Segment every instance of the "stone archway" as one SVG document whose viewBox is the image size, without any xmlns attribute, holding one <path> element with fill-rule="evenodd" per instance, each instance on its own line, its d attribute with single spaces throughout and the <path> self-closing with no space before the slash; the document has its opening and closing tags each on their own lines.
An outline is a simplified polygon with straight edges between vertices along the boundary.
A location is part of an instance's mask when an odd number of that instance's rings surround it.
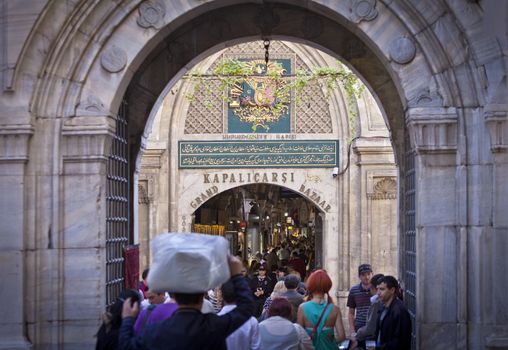
<svg viewBox="0 0 508 350">
<path fill-rule="evenodd" d="M 306 193 L 296 190 L 294 184 L 288 182 L 287 186 L 277 182 L 253 182 L 223 189 L 219 190 L 218 185 L 212 186 L 212 190 L 206 193 L 195 191 L 200 204 L 192 200 L 194 212 L 189 213 L 193 218 L 192 223 L 202 226 L 204 230 L 211 229 L 213 224 L 222 226 L 226 232 L 235 232 L 243 240 L 241 255 L 244 259 L 253 258 L 256 252 L 267 253 L 269 246 L 274 247 L 291 238 L 304 244 L 303 237 L 311 243 L 315 250 L 310 268 L 323 268 L 322 259 L 323 253 L 329 253 L 323 243 L 323 237 L 317 237 L 316 233 L 323 234 L 323 230 L 330 231 L 330 227 L 323 228 L 323 220 L 327 215 L 333 217 L 337 214 L 331 210 L 331 204 L 327 211 L 319 206 L 319 202 L 308 197 Z M 252 175 L 263 173 L 261 168 L 261 172 L 254 171 Z M 238 225 L 243 221 L 246 227 Z M 285 173 L 291 177 L 295 174 Z M 265 230 L 265 237 L 261 238 Z M 288 224 L 288 216 L 291 220 Z M 334 290 L 338 288 L 335 284 Z M 328 223 L 333 220 L 328 219 Z M 237 252 L 232 249 L 232 253 Z"/>
<path fill-rule="evenodd" d="M 397 175 L 387 129 L 380 111 L 367 90 L 356 102 L 358 113 L 347 112 L 355 109 L 341 91 L 334 91 L 329 97 L 320 89 L 305 89 L 306 103 L 296 103 L 296 112 L 291 116 L 291 134 L 230 134 L 223 108 L 224 101 L 216 90 L 209 94 L 202 91 L 190 101 L 186 96 L 195 92 L 192 80 L 185 77 L 169 88 L 153 122 L 142 158 L 138 178 L 152 196 L 149 204 L 140 204 L 139 214 L 140 270 L 150 265 L 149 241 L 162 231 L 190 231 L 195 218 L 193 212 L 212 196 L 216 199 L 224 186 L 254 181 L 274 181 L 281 184 L 290 180 L 294 191 L 305 192 L 323 206 L 321 210 L 329 207 L 334 214 L 326 220 L 326 235 L 331 241 L 321 240 L 319 244 L 327 247 L 325 266 L 334 281 L 332 294 L 343 308 L 343 314 L 347 315 L 345 306 L 349 288 L 357 282 L 357 265 L 368 260 L 377 271 L 397 275 L 398 261 L 396 185 L 390 199 L 378 194 L 379 181 L 391 179 L 396 184 Z M 325 140 L 337 140 L 341 160 L 337 163 L 340 175 L 334 178 L 331 169 L 265 168 L 260 164 L 254 172 L 239 172 L 235 165 L 230 169 L 211 165 L 205 168 L 187 169 L 181 167 L 180 151 L 183 144 L 191 145 L 195 142 L 211 142 L 215 145 L 236 140 L 249 140 L 252 136 L 261 141 L 302 140 L 314 142 Z M 296 69 L 337 65 L 336 58 L 308 46 L 292 42 L 271 40 L 269 56 L 273 59 L 287 57 L 294 63 Z M 234 45 L 209 56 L 195 68 L 202 71 L 217 64 L 223 57 L 263 57 L 263 41 L 255 40 Z M 355 137 L 354 146 L 350 156 L 349 167 L 344 150 L 351 148 L 348 141 Z M 224 225 L 222 212 L 214 217 L 218 225 Z M 334 201 L 324 200 L 333 193 Z M 139 191 L 139 201 L 145 196 Z M 318 248 L 319 258 L 324 251 Z M 178 159 L 178 166 L 170 166 Z M 213 229 L 207 226 L 203 231 Z"/>
<path fill-rule="evenodd" d="M 337 181 L 329 175 L 330 169 L 229 169 L 230 171 L 218 170 L 217 169 L 205 173 L 187 174 L 185 183 L 179 195 L 179 199 L 182 204 L 176 217 L 182 218 L 181 231 L 188 232 L 191 227 L 191 217 L 196 209 L 212 197 L 218 194 L 234 188 L 240 185 L 267 184 L 280 186 L 290 190 L 312 203 L 322 215 L 323 225 L 323 241 L 328 243 L 323 246 L 321 251 L 325 267 L 331 276 L 335 276 L 334 291 L 344 287 L 337 283 L 341 264 L 338 254 L 339 237 L 336 233 L 339 220 L 338 190 Z M 322 178 L 319 186 L 310 180 L 313 176 Z M 236 178 L 234 182 L 230 180 Z"/>
<path fill-rule="evenodd" d="M 48 4 L 32 32 L 6 85 L 15 93 L 1 96 L 10 117 L 2 115 L 2 136 L 7 145 L 2 154 L 2 189 L 6 194 L 2 222 L 9 222 L 2 257 L 9 263 L 4 270 L 17 272 L 11 291 L 19 297 L 7 311 L 13 315 L 1 338 L 24 348 L 24 336 L 37 345 L 77 343 L 83 332 L 93 335 L 104 299 L 100 294 L 104 273 L 104 186 L 105 160 L 115 127 L 112 120 L 125 94 L 130 103 L 132 156 L 142 147 L 142 134 L 151 109 L 168 81 L 181 77 L 187 65 L 226 44 L 261 34 L 305 42 L 343 58 L 361 75 L 383 107 L 399 164 L 403 164 L 404 135 L 409 131 L 412 147 L 416 152 L 416 198 L 418 327 L 420 348 L 474 348 L 495 345 L 508 331 L 505 304 L 495 290 L 505 290 L 508 283 L 492 279 L 484 281 L 481 276 L 503 271 L 502 243 L 506 241 L 506 185 L 502 179 L 507 170 L 506 69 L 500 46 L 477 29 L 484 17 L 478 4 L 459 0 L 451 4 L 435 1 L 431 7 L 392 2 L 357 2 L 295 1 L 290 5 L 275 1 L 262 5 L 238 1 L 234 7 L 221 0 L 193 5 L 159 0 L 138 8 L 139 1 L 119 5 L 115 2 L 88 2 L 72 7 L 61 1 Z M 72 307 L 77 297 L 86 307 Z M 435 284 L 446 286 L 444 292 L 435 289 Z M 483 309 L 495 310 L 489 315 L 482 314 Z M 7 301 L 11 294 L 2 294 Z"/>
</svg>

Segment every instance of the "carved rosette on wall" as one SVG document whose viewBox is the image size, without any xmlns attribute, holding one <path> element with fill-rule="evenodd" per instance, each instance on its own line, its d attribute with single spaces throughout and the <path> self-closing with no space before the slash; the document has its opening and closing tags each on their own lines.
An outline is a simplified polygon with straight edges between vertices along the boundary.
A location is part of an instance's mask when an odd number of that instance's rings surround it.
<svg viewBox="0 0 508 350">
<path fill-rule="evenodd" d="M 377 17 L 378 13 L 377 9 L 375 8 L 376 4 L 376 0 L 353 0 L 350 9 L 351 13 L 350 20 L 353 22 L 358 23 L 362 21 L 371 21 Z"/>
<path fill-rule="evenodd" d="M 119 72 L 124 69 L 127 63 L 127 56 L 126 52 L 122 49 L 114 45 L 112 45 L 103 52 L 100 59 L 101 65 L 105 70 L 111 73 L 115 73 Z"/>
<path fill-rule="evenodd" d="M 160 29 L 163 25 L 163 20 L 166 13 L 166 9 L 164 4 L 160 1 L 153 0 L 149 0 L 142 3 L 138 8 L 139 14 L 137 21 L 138 25 L 144 28 L 148 28 L 152 27 L 156 29 Z"/>
<path fill-rule="evenodd" d="M 369 199 L 375 200 L 390 199 L 397 199 L 397 185 L 396 178 L 392 177 L 383 177 L 375 182 L 373 190 L 373 193 L 370 193 L 367 195 Z"/>
<path fill-rule="evenodd" d="M 413 41 L 407 37 L 403 36 L 392 41 L 390 46 L 389 51 L 390 56 L 393 61 L 399 64 L 406 64 L 412 61 L 416 54 L 416 47 Z"/>
</svg>

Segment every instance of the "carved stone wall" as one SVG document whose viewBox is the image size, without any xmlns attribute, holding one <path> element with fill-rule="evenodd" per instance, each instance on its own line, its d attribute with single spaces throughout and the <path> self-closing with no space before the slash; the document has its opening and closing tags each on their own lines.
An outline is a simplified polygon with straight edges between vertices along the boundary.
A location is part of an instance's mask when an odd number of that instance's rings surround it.
<svg viewBox="0 0 508 350">
<path fill-rule="evenodd" d="M 76 349 L 91 349 L 104 307 L 105 255 L 104 159 L 107 155 L 109 124 L 102 116 L 115 115 L 124 96 L 128 99 L 133 118 L 130 137 L 134 144 L 140 140 L 152 108 L 168 83 L 190 64 L 241 38 L 260 38 L 261 34 L 303 40 L 343 58 L 365 79 L 383 108 L 399 165 L 402 161 L 407 128 L 416 154 L 417 320 L 417 349 L 475 349 L 508 347 L 508 305 L 502 292 L 508 289 L 508 279 L 499 278 L 506 269 L 507 206 L 508 202 L 506 135 L 506 53 L 508 48 L 506 37 L 506 2 L 454 0 L 416 1 L 234 1 L 226 0 L 200 1 L 142 0 L 124 1 L 4 1 L 0 2 L 3 92 L 0 96 L 0 123 L 2 130 L 33 128 L 33 133 L 22 131 L 20 136 L 1 136 L 15 151 L 0 150 L 2 228 L 0 248 L 2 280 L 11 281 L 11 287 L 0 289 L 0 298 L 9 302 L 0 326 L 0 346 L 15 349 L 60 347 Z M 331 267 L 354 266 L 368 251 L 350 252 L 344 247 L 359 246 L 355 235 L 345 239 L 338 237 L 327 253 L 339 246 L 344 260 L 329 254 Z M 365 176 L 354 166 L 358 181 L 342 185 L 365 194 Z M 368 243 L 368 228 L 359 220 L 351 229 Z M 112 46 L 120 48 L 108 63 L 100 58 Z M 355 154 L 358 165 L 369 157 L 361 148 Z M 86 115 L 80 110 L 103 109 L 103 115 Z M 101 100 L 93 101 L 76 111 L 92 94 Z M 18 149 L 28 145 L 27 153 Z"/>
<path fill-rule="evenodd" d="M 354 141 L 353 148 L 355 157 L 353 159 L 357 168 L 353 173 L 354 181 L 358 182 L 349 198 L 354 198 L 354 192 L 358 197 L 350 211 L 360 213 L 355 215 L 357 220 L 351 235 L 355 235 L 359 246 L 356 255 L 351 257 L 351 264 L 356 267 L 361 263 L 368 262 L 372 264 L 375 273 L 381 273 L 391 275 L 397 275 L 399 250 L 397 230 L 398 222 L 397 218 L 398 176 L 392 149 L 387 141 L 380 138 L 373 140 L 366 138 L 360 138 Z M 352 276 L 351 283 L 358 278 L 356 273 Z"/>
<path fill-rule="evenodd" d="M 372 192 L 368 192 L 367 195 L 368 198 L 373 200 L 396 199 L 397 197 L 397 179 L 393 177 L 383 177 L 375 180 L 375 183 Z"/>
<path fill-rule="evenodd" d="M 27 348 L 31 346 L 23 335 L 25 324 L 22 305 L 24 304 L 24 271 L 27 266 L 26 255 L 27 244 L 23 238 L 23 228 L 26 220 L 25 213 L 28 206 L 25 194 L 27 182 L 26 173 L 26 168 L 29 157 L 28 153 L 30 140 L 34 132 L 33 125 L 22 125 L 12 126 L 0 125 L 0 193 L 2 193 L 2 200 L 0 200 L 0 221 L 2 225 L 0 232 L 1 247 L 0 252 L 0 275 L 9 277 L 9 288 L 5 289 L 4 295 L 9 301 L 2 306 L 2 311 L 9 315 L 9 321 L 5 320 L 0 321 L 0 339 L 7 341 L 14 347 Z"/>
</svg>

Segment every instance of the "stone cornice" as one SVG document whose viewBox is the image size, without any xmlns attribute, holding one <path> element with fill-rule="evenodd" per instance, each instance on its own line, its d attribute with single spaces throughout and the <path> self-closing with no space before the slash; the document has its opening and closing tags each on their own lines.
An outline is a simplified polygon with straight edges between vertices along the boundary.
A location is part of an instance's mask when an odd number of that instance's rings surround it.
<svg viewBox="0 0 508 350">
<path fill-rule="evenodd" d="M 506 105 L 504 110 L 492 111 L 486 111 L 484 115 L 485 120 L 487 127 L 489 131 L 491 143 L 491 151 L 494 153 L 506 152 L 508 149 L 508 115 Z"/>
<path fill-rule="evenodd" d="M 161 165 L 161 158 L 163 154 L 166 150 L 164 149 L 148 149 L 144 150 L 141 162 L 141 168 L 142 170 L 153 169 L 160 169 Z"/>
<path fill-rule="evenodd" d="M 28 161 L 28 146 L 30 137 L 34 134 L 34 128 L 28 124 L 22 124 L 20 125 L 0 125 L 0 163 L 8 162 L 23 163 Z"/>
<path fill-rule="evenodd" d="M 358 154 L 388 154 L 393 153 L 392 145 L 388 138 L 360 138 L 355 140 L 353 144 L 353 150 Z"/>
<path fill-rule="evenodd" d="M 454 108 L 412 108 L 407 113 L 406 121 L 410 136 L 416 152 L 420 154 L 454 154 L 457 150 L 457 115 Z"/>
<path fill-rule="evenodd" d="M 353 150 L 358 157 L 356 164 L 367 164 L 371 165 L 378 164 L 395 164 L 394 154 L 391 142 L 388 138 L 360 138 L 354 141 L 352 146 Z"/>
<path fill-rule="evenodd" d="M 109 116 L 103 116 L 101 117 L 74 117 L 65 122 L 62 128 L 63 146 L 63 160 L 69 162 L 80 162 L 101 161 L 106 160 L 110 149 L 112 139 L 115 133 L 115 119 Z"/>
</svg>

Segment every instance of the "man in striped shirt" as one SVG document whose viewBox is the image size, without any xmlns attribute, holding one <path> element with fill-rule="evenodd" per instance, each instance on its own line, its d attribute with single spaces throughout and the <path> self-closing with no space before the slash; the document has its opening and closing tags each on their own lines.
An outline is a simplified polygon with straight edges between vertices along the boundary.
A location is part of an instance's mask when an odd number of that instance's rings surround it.
<svg viewBox="0 0 508 350">
<path fill-rule="evenodd" d="M 350 334 L 354 333 L 361 327 L 365 325 L 370 305 L 371 292 L 370 291 L 371 285 L 370 281 L 372 276 L 372 267 L 368 264 L 361 264 L 358 268 L 358 272 L 360 283 L 353 286 L 350 290 L 347 302 L 347 307 L 349 308 L 348 317 L 350 332 Z"/>
</svg>

